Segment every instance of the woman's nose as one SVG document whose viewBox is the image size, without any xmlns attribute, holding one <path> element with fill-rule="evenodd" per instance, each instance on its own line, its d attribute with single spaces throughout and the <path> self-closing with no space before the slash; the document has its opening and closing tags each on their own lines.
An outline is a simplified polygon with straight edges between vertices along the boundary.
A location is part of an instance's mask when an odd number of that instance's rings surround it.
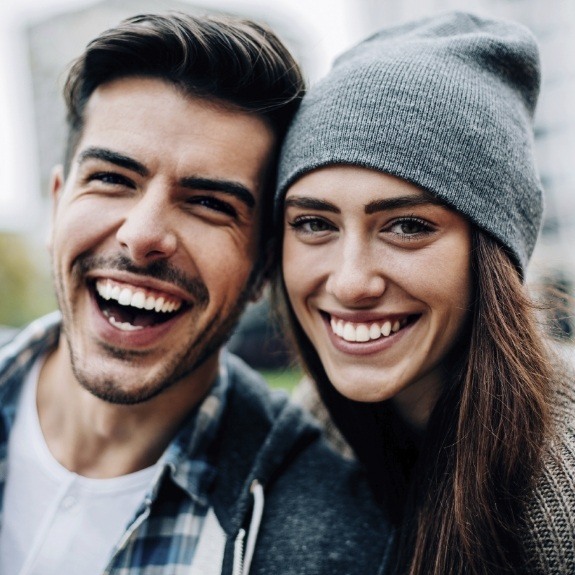
<svg viewBox="0 0 575 575">
<path fill-rule="evenodd" d="M 382 296 L 386 287 L 386 281 L 382 273 L 380 262 L 368 245 L 356 242 L 344 242 L 343 248 L 336 257 L 326 283 L 326 291 L 337 298 L 340 303 L 351 306 L 363 304 Z"/>
</svg>

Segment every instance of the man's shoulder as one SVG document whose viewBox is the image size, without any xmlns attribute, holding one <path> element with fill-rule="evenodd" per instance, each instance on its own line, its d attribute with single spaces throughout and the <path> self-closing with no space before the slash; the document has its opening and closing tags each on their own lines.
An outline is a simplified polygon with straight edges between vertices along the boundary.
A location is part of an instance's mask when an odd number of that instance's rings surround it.
<svg viewBox="0 0 575 575">
<path fill-rule="evenodd" d="M 227 351 L 223 362 L 230 385 L 228 393 L 228 412 L 225 417 L 239 416 L 241 420 L 246 420 L 249 414 L 258 419 L 260 425 L 274 426 L 281 415 L 286 409 L 290 409 L 291 404 L 288 394 L 282 389 L 272 389 L 260 373 L 248 365 L 241 358 Z M 232 409 L 234 413 L 229 413 Z"/>
<path fill-rule="evenodd" d="M 0 348 L 14 337 L 18 331 L 16 328 L 11 327 L 3 325 L 0 325 Z"/>
<path fill-rule="evenodd" d="M 324 493 L 328 497 L 333 497 L 334 490 L 347 489 L 342 480 L 353 484 L 362 472 L 358 462 L 343 456 L 322 433 L 321 425 L 307 410 L 291 400 L 285 392 L 270 389 L 262 376 L 230 353 L 228 361 L 229 376 L 232 383 L 230 391 L 231 399 L 228 403 L 228 412 L 224 418 L 245 422 L 265 435 L 266 439 L 262 446 L 263 452 L 276 453 L 280 445 L 286 444 L 286 450 L 284 454 L 288 460 L 281 468 L 282 473 L 278 475 L 278 481 L 309 483 L 310 478 L 318 477 L 323 480 L 307 487 L 319 493 Z M 234 431 L 239 429 L 234 425 Z"/>
<path fill-rule="evenodd" d="M 59 335 L 61 316 L 59 312 L 53 312 L 35 320 L 22 328 L 6 328 L 0 325 L 0 364 L 8 363 L 22 355 L 28 356 L 30 352 L 42 352 L 44 348 L 53 346 L 57 340 Z"/>
<path fill-rule="evenodd" d="M 19 330 L 0 346 L 0 400 L 5 402 L 12 391 L 17 390 L 23 378 L 38 358 L 56 345 L 59 335 L 60 315 L 57 311 L 36 320 L 21 330 Z"/>
<path fill-rule="evenodd" d="M 348 536 L 356 520 L 363 524 L 374 520 L 373 528 L 379 529 L 379 522 L 384 519 L 382 510 L 375 500 L 362 467 L 354 460 L 346 459 L 329 444 L 322 435 L 318 435 L 314 440 L 297 452 L 284 468 L 269 484 L 270 506 L 282 507 L 282 500 L 289 499 L 292 512 L 290 516 L 282 519 L 287 525 L 293 520 L 295 528 L 303 516 L 307 522 L 307 529 L 313 529 L 313 525 L 322 526 L 325 530 L 344 522 L 348 525 Z"/>
</svg>

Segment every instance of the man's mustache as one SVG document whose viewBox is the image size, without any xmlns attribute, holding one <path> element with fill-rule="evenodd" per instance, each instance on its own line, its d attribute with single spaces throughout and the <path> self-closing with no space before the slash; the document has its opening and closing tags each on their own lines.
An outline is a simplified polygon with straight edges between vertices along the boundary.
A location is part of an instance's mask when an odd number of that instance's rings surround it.
<svg viewBox="0 0 575 575">
<path fill-rule="evenodd" d="M 121 254 L 113 257 L 82 255 L 77 258 L 73 266 L 73 273 L 80 277 L 94 269 L 110 269 L 129 272 L 139 276 L 157 279 L 174 285 L 189 294 L 194 301 L 194 305 L 204 307 L 209 303 L 209 292 L 204 282 L 198 278 L 190 278 L 164 260 L 157 260 L 144 267 L 138 266 L 125 256 Z"/>
</svg>

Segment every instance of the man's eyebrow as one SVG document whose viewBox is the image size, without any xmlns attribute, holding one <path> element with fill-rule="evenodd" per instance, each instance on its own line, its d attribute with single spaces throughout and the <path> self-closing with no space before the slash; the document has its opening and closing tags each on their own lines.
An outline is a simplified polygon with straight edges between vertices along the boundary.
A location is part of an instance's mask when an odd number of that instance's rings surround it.
<svg viewBox="0 0 575 575">
<path fill-rule="evenodd" d="M 231 195 L 237 198 L 246 204 L 249 208 L 253 208 L 256 203 L 254 195 L 248 188 L 243 185 L 233 181 L 198 177 L 185 177 L 179 182 L 183 187 L 195 190 L 213 191 Z"/>
<path fill-rule="evenodd" d="M 223 192 L 238 198 L 245 203 L 248 207 L 253 208 L 256 202 L 253 194 L 248 188 L 236 182 L 231 181 L 197 177 L 187 177 L 180 180 L 183 187 L 199 190 Z M 135 172 L 142 176 L 149 176 L 149 171 L 143 164 L 132 158 L 106 148 L 96 147 L 89 147 L 80 153 L 78 159 L 78 164 L 90 159 L 96 159 L 111 163 Z"/>
<path fill-rule="evenodd" d="M 96 147 L 90 147 L 80 152 L 78 159 L 78 163 L 81 163 L 89 159 L 96 159 L 111 163 L 123 168 L 133 171 L 142 176 L 146 176 L 149 175 L 149 170 L 144 165 L 130 157 L 106 148 Z"/>
<path fill-rule="evenodd" d="M 365 205 L 364 209 L 365 213 L 369 215 L 377 212 L 382 211 L 426 205 L 437 205 L 445 207 L 445 203 L 439 199 L 429 195 L 421 196 L 416 196 L 410 195 L 408 196 L 403 196 L 372 201 Z"/>
<path fill-rule="evenodd" d="M 335 205 L 325 200 L 319 200 L 319 199 L 302 196 L 293 196 L 285 200 L 285 208 L 292 207 L 305 209 L 309 209 L 321 211 L 325 211 L 338 214 L 341 213 L 339 208 Z"/>
</svg>

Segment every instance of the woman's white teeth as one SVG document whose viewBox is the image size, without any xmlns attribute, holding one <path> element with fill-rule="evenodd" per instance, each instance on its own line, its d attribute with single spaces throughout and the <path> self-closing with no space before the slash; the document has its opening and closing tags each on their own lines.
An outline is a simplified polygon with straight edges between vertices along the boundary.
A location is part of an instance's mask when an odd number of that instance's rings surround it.
<svg viewBox="0 0 575 575">
<path fill-rule="evenodd" d="M 351 323 L 347 322 L 344 326 L 342 336 L 346 341 L 353 341 L 353 342 L 357 341 L 356 331 L 354 327 Z"/>
<path fill-rule="evenodd" d="M 400 320 L 396 320 L 392 322 L 388 320 L 380 324 L 375 322 L 370 324 L 349 322 L 339 319 L 331 318 L 330 322 L 332 330 L 336 335 L 349 342 L 366 342 L 372 340 L 376 340 L 382 337 L 387 337 L 392 333 L 396 333 L 401 327 L 405 326 L 407 322 L 407 318 Z"/>
<path fill-rule="evenodd" d="M 372 339 L 378 339 L 381 334 L 382 336 L 382 332 L 378 324 L 374 323 L 370 325 L 369 334 L 369 338 Z"/>
<path fill-rule="evenodd" d="M 381 334 L 385 337 L 389 336 L 392 330 L 392 325 L 390 321 L 387 321 L 382 325 L 381 330 Z"/>
<path fill-rule="evenodd" d="M 123 306 L 130 306 L 138 309 L 155 310 L 153 311 L 164 313 L 176 311 L 181 307 L 181 301 L 171 301 L 162 296 L 155 296 L 137 288 L 130 288 L 126 286 L 121 287 L 108 280 L 98 280 L 96 283 L 96 291 L 104 300 L 114 300 Z"/>
<path fill-rule="evenodd" d="M 361 342 L 365 342 L 370 340 L 370 335 L 369 328 L 365 325 L 361 324 L 357 326 L 355 331 L 356 341 Z"/>
</svg>

